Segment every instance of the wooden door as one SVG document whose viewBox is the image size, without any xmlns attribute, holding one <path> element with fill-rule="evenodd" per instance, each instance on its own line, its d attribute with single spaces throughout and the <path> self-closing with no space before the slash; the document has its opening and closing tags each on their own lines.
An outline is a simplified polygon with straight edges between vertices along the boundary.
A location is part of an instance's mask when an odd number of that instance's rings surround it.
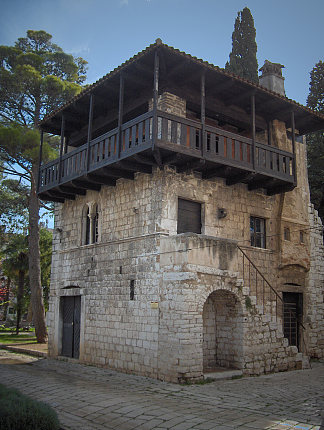
<svg viewBox="0 0 324 430">
<path fill-rule="evenodd" d="M 81 306 L 81 296 L 72 296 L 70 297 L 62 297 L 62 305 L 63 325 L 62 348 L 62 355 L 65 356 L 75 358 L 79 358 L 80 342 L 80 328 Z"/>
</svg>

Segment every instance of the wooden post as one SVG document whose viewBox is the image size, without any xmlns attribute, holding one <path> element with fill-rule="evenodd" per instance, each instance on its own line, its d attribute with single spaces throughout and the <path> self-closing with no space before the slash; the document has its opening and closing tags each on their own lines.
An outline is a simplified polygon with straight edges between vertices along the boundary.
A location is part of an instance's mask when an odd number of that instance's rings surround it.
<svg viewBox="0 0 324 430">
<path fill-rule="evenodd" d="M 252 162 L 253 170 L 255 170 L 255 157 L 256 153 L 255 148 L 256 126 L 255 121 L 255 95 L 254 92 L 251 96 L 251 122 L 252 142 Z"/>
<path fill-rule="evenodd" d="M 203 70 L 201 77 L 201 151 L 203 157 L 207 149 L 206 146 L 206 142 L 205 121 L 205 103 L 206 105 L 205 96 L 205 70 Z"/>
<path fill-rule="evenodd" d="M 64 143 L 65 124 L 64 112 L 63 114 L 62 112 L 61 123 L 61 132 L 60 145 L 60 149 L 58 175 L 58 183 L 60 183 L 62 178 L 62 159 Z"/>
<path fill-rule="evenodd" d="M 39 156 L 38 173 L 37 190 L 39 192 L 40 187 L 41 169 L 42 159 L 43 141 L 44 133 L 42 129 L 41 132 L 41 136 L 40 145 Z"/>
<path fill-rule="evenodd" d="M 294 112 L 292 109 L 291 114 L 291 125 L 292 139 L 292 143 L 293 161 L 293 170 L 294 184 L 297 185 L 297 180 L 296 163 L 296 159 L 295 140 L 295 119 Z"/>
<path fill-rule="evenodd" d="M 69 139 L 67 135 L 65 138 L 64 153 L 65 154 L 67 154 L 68 150 Z"/>
<path fill-rule="evenodd" d="M 92 128 L 93 114 L 94 96 L 92 92 L 90 96 L 89 111 L 88 129 L 87 144 L 86 162 L 86 166 L 87 172 L 89 171 L 90 163 L 90 146 L 92 135 Z"/>
<path fill-rule="evenodd" d="M 117 147 L 117 151 L 116 151 L 118 159 L 120 158 L 120 154 L 122 149 L 122 133 L 123 113 L 124 92 L 124 77 L 122 73 L 120 74 L 119 93 L 119 100 L 118 121 L 118 128 Z"/>
<path fill-rule="evenodd" d="M 267 129 L 268 145 L 271 146 L 272 144 L 272 131 L 271 122 L 269 119 L 267 122 Z"/>
<path fill-rule="evenodd" d="M 152 149 L 154 152 L 154 148 L 157 140 L 158 128 L 157 108 L 158 104 L 158 100 L 159 80 L 159 57 L 157 49 L 155 52 L 154 67 L 154 76 L 153 97 L 153 120 L 152 129 L 153 127 L 152 134 Z"/>
</svg>

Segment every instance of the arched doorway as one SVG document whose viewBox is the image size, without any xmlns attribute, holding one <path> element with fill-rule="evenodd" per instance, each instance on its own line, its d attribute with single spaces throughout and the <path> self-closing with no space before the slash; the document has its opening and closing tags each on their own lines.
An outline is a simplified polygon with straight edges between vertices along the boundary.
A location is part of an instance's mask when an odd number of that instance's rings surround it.
<svg viewBox="0 0 324 430">
<path fill-rule="evenodd" d="M 205 303 L 203 309 L 203 368 L 204 372 L 212 371 L 219 367 L 234 369 L 242 369 L 242 363 L 243 341 L 242 310 L 238 298 L 231 292 L 224 290 L 217 290 L 210 294 Z"/>
</svg>

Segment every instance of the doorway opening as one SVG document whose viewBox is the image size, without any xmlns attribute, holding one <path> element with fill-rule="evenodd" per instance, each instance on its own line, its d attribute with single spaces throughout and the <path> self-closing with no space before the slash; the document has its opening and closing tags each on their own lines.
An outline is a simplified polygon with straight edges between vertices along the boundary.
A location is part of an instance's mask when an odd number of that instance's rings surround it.
<svg viewBox="0 0 324 430">
<path fill-rule="evenodd" d="M 220 368 L 235 369 L 242 369 L 243 337 L 242 312 L 240 303 L 236 296 L 232 293 L 225 290 L 218 290 L 210 294 L 205 303 L 203 309 L 203 368 L 204 372 L 211 372 L 216 371 Z"/>
<path fill-rule="evenodd" d="M 287 338 L 290 346 L 296 346 L 300 351 L 300 342 L 301 328 L 303 312 L 303 293 L 283 292 L 283 325 L 284 337 Z"/>
</svg>

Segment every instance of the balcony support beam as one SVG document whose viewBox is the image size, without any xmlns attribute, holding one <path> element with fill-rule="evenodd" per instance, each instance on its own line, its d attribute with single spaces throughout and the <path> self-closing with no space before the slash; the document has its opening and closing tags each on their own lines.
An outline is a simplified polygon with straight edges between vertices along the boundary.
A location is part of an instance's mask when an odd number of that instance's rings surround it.
<svg viewBox="0 0 324 430">
<path fill-rule="evenodd" d="M 294 185 L 297 185 L 296 165 L 296 161 L 295 140 L 295 115 L 293 109 L 291 112 L 291 124 L 292 140 L 292 144 L 293 162 L 293 169 Z"/>
<path fill-rule="evenodd" d="M 124 78 L 123 73 L 120 74 L 119 89 L 119 97 L 118 118 L 118 128 L 117 149 L 117 155 L 119 159 L 121 151 L 122 143 L 122 126 L 123 120 L 124 100 Z"/>
<path fill-rule="evenodd" d="M 89 113 L 88 126 L 87 145 L 86 161 L 87 171 L 89 171 L 90 163 L 90 145 L 92 137 L 92 131 L 93 117 L 94 97 L 93 93 L 92 92 L 90 96 L 89 107 Z"/>
<path fill-rule="evenodd" d="M 252 162 L 253 170 L 255 170 L 255 149 L 256 131 L 256 127 L 255 108 L 255 97 L 254 92 L 251 96 L 251 124 L 252 144 Z"/>
<path fill-rule="evenodd" d="M 204 69 L 201 75 L 201 153 L 203 157 L 206 151 L 206 141 L 205 122 L 206 116 L 205 112 L 206 104 L 205 83 L 205 71 Z"/>
<path fill-rule="evenodd" d="M 65 120 L 64 113 L 62 113 L 61 122 L 61 128 L 60 147 L 59 163 L 58 170 L 58 178 L 59 183 L 61 182 L 62 174 L 62 159 L 64 144 L 65 125 Z"/>
<path fill-rule="evenodd" d="M 157 140 L 157 134 L 158 130 L 157 117 L 158 99 L 159 83 L 159 57 L 158 50 L 156 50 L 155 53 L 154 61 L 153 92 L 153 120 L 152 129 L 153 127 L 152 134 L 152 148 L 154 154 L 155 152 L 155 147 Z"/>
</svg>

